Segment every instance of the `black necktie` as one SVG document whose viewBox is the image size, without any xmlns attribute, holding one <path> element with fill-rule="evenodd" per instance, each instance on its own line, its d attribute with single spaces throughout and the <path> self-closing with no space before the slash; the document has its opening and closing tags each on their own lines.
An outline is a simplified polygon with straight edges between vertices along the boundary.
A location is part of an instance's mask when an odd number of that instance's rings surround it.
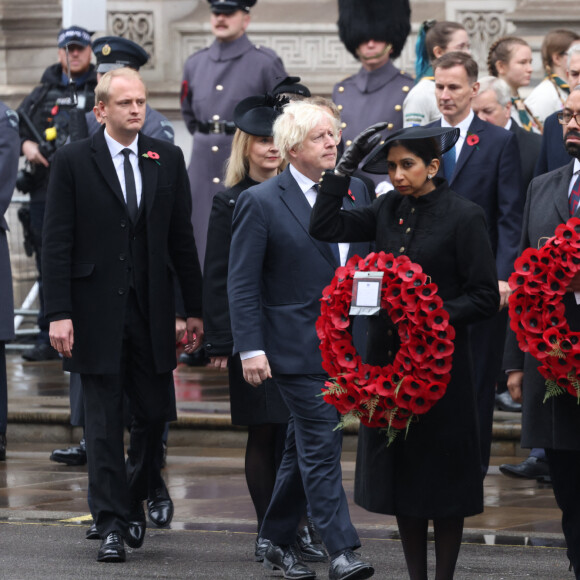
<svg viewBox="0 0 580 580">
<path fill-rule="evenodd" d="M 129 157 L 132 152 L 130 149 L 126 148 L 121 151 L 124 156 L 124 170 L 126 194 L 126 202 L 129 216 L 132 222 L 135 223 L 138 211 L 137 195 L 135 179 L 133 169 Z"/>
<path fill-rule="evenodd" d="M 337 243 L 329 243 L 330 248 L 339 266 L 341 265 L 341 262 L 339 248 Z M 320 185 L 315 183 L 312 187 L 318 195 Z"/>
</svg>

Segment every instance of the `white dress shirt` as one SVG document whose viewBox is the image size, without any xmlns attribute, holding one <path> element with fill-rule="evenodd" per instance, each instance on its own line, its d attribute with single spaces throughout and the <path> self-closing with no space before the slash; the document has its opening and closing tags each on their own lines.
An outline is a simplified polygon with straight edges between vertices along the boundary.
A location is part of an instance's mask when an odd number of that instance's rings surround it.
<svg viewBox="0 0 580 580">
<path fill-rule="evenodd" d="M 452 127 L 460 129 L 460 136 L 455 144 L 456 160 L 458 159 L 462 148 L 465 141 L 467 137 L 468 129 L 474 118 L 474 113 L 471 109 L 469 115 L 463 120 L 455 126 L 450 125 L 443 116 L 441 119 L 441 127 Z"/>
<path fill-rule="evenodd" d="M 133 170 L 136 188 L 138 208 L 140 206 L 142 193 L 142 178 L 139 166 L 138 149 L 138 134 L 129 146 L 124 146 L 112 138 L 108 133 L 105 126 L 104 136 L 110 152 L 113 162 L 121 187 L 125 201 L 127 202 L 125 178 L 124 165 L 125 156 L 122 152 L 126 148 L 131 150 L 133 154 L 132 153 L 129 157 Z"/>
</svg>

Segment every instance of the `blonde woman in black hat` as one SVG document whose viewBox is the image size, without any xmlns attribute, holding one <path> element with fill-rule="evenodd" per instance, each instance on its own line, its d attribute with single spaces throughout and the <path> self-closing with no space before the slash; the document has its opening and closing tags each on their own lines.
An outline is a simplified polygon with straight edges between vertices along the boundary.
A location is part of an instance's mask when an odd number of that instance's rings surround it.
<svg viewBox="0 0 580 580">
<path fill-rule="evenodd" d="M 244 380 L 239 355 L 231 356 L 233 346 L 227 292 L 227 279 L 233 214 L 237 199 L 242 192 L 280 173 L 287 165 L 273 142 L 272 125 L 279 114 L 284 101 L 267 95 L 245 98 L 235 109 L 234 118 L 237 128 L 232 145 L 232 151 L 226 165 L 225 184 L 228 188 L 214 197 L 209 224 L 205 260 L 204 287 L 204 324 L 206 335 L 206 351 L 213 366 L 220 369 L 228 369 L 232 424 L 248 427 L 245 461 L 246 482 L 255 508 L 259 531 L 272 494 L 277 470 L 283 451 L 289 412 L 274 382 L 268 379 L 259 387 L 253 387 Z M 305 520 L 296 539 L 303 559 L 309 561 L 325 561 L 327 556 L 322 545 L 312 544 L 311 531 Z M 257 537 L 255 547 L 256 561 L 262 561 L 267 545 L 262 538 Z"/>
<path fill-rule="evenodd" d="M 433 521 L 436 561 L 436 580 L 450 580 L 453 576 L 461 542 L 464 518 L 483 512 L 483 494 L 475 401 L 467 329 L 470 323 L 492 316 L 500 308 L 495 262 L 488 238 L 483 211 L 478 206 L 453 192 L 444 179 L 436 177 L 442 154 L 454 145 L 459 135 L 458 129 L 412 127 L 392 134 L 363 167 L 371 173 L 387 173 L 396 189 L 368 207 L 345 212 L 341 210 L 341 197 L 350 185 L 348 176 L 373 145 L 373 127 L 358 137 L 333 172 L 326 172 L 311 216 L 310 231 L 314 237 L 330 242 L 374 240 L 378 251 L 407 256 L 421 267 L 436 285 L 456 332 L 450 384 L 441 400 L 388 447 L 385 434 L 378 429 L 360 427 L 355 480 L 355 501 L 369 511 L 396 516 L 411 580 L 427 580 L 427 541 L 429 520 Z M 383 366 L 391 363 L 399 346 L 397 330 L 384 310 L 369 322 L 368 363 Z"/>
</svg>

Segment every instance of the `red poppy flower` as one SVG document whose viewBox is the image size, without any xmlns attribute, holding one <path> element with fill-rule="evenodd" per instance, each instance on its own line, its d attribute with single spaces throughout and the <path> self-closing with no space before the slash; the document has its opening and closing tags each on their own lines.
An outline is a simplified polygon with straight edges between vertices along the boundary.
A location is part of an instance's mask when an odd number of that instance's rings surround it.
<svg viewBox="0 0 580 580">
<path fill-rule="evenodd" d="M 466 139 L 466 141 L 469 146 L 473 146 L 478 144 L 479 143 L 479 139 L 478 135 L 474 134 L 469 134 Z"/>
<path fill-rule="evenodd" d="M 422 273 L 422 268 L 417 264 L 410 262 L 399 265 L 397 269 L 397 273 L 400 278 L 408 282 L 412 282 L 416 278 L 418 274 Z"/>
<path fill-rule="evenodd" d="M 433 311 L 428 313 L 427 320 L 427 325 L 435 330 L 444 330 L 449 323 L 449 313 L 442 308 Z"/>
<path fill-rule="evenodd" d="M 160 157 L 158 153 L 152 151 L 148 151 L 147 154 L 148 157 L 154 160 L 158 160 Z"/>
<path fill-rule="evenodd" d="M 54 105 L 51 110 L 51 114 L 53 117 L 57 115 L 59 111 L 59 107 L 58 105 Z"/>
</svg>

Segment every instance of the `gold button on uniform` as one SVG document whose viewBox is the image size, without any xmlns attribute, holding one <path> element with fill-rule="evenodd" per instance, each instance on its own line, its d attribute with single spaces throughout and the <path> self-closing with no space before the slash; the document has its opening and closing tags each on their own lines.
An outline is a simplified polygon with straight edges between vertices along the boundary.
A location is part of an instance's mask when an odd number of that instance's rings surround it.
<svg viewBox="0 0 580 580">
<path fill-rule="evenodd" d="M 218 91 L 222 91 L 223 90 L 223 86 L 219 84 L 216 86 L 216 90 Z"/>
<path fill-rule="evenodd" d="M 344 121 L 343 123 L 342 121 L 341 126 L 343 129 L 346 128 L 347 125 Z"/>
<path fill-rule="evenodd" d="M 409 92 L 410 89 L 409 86 L 406 85 L 402 87 L 402 91 L 406 93 Z"/>
<path fill-rule="evenodd" d="M 337 107 L 339 111 L 342 111 L 343 109 L 343 105 L 338 105 Z"/>
<path fill-rule="evenodd" d="M 392 130 L 394 126 L 394 124 L 393 123 L 389 123 L 387 126 L 388 131 L 389 130 Z"/>
<path fill-rule="evenodd" d="M 352 140 L 347 140 L 346 143 L 347 146 L 350 146 L 352 144 Z"/>
<path fill-rule="evenodd" d="M 412 208 L 411 211 L 411 213 L 415 213 L 415 208 Z"/>
<path fill-rule="evenodd" d="M 411 228 L 407 228 L 406 233 L 407 234 L 409 234 L 411 232 Z"/>
<path fill-rule="evenodd" d="M 344 88 L 343 86 L 339 86 L 338 88 L 338 92 L 342 93 L 343 91 L 344 93 Z"/>
<path fill-rule="evenodd" d="M 218 177 L 214 177 L 212 181 L 216 184 L 220 183 L 220 178 Z"/>
<path fill-rule="evenodd" d="M 399 250 L 400 253 L 403 253 L 405 250 L 404 246 L 403 248 L 402 246 Z"/>
<path fill-rule="evenodd" d="M 399 104 L 398 103 L 395 107 L 396 112 L 397 111 L 400 111 L 402 108 L 403 107 Z"/>
<path fill-rule="evenodd" d="M 219 115 L 215 114 L 217 115 L 213 115 L 212 120 L 217 121 L 220 119 Z"/>
<path fill-rule="evenodd" d="M 215 145 L 211 147 L 212 152 L 218 152 L 219 149 L 217 145 L 216 147 Z"/>
</svg>

